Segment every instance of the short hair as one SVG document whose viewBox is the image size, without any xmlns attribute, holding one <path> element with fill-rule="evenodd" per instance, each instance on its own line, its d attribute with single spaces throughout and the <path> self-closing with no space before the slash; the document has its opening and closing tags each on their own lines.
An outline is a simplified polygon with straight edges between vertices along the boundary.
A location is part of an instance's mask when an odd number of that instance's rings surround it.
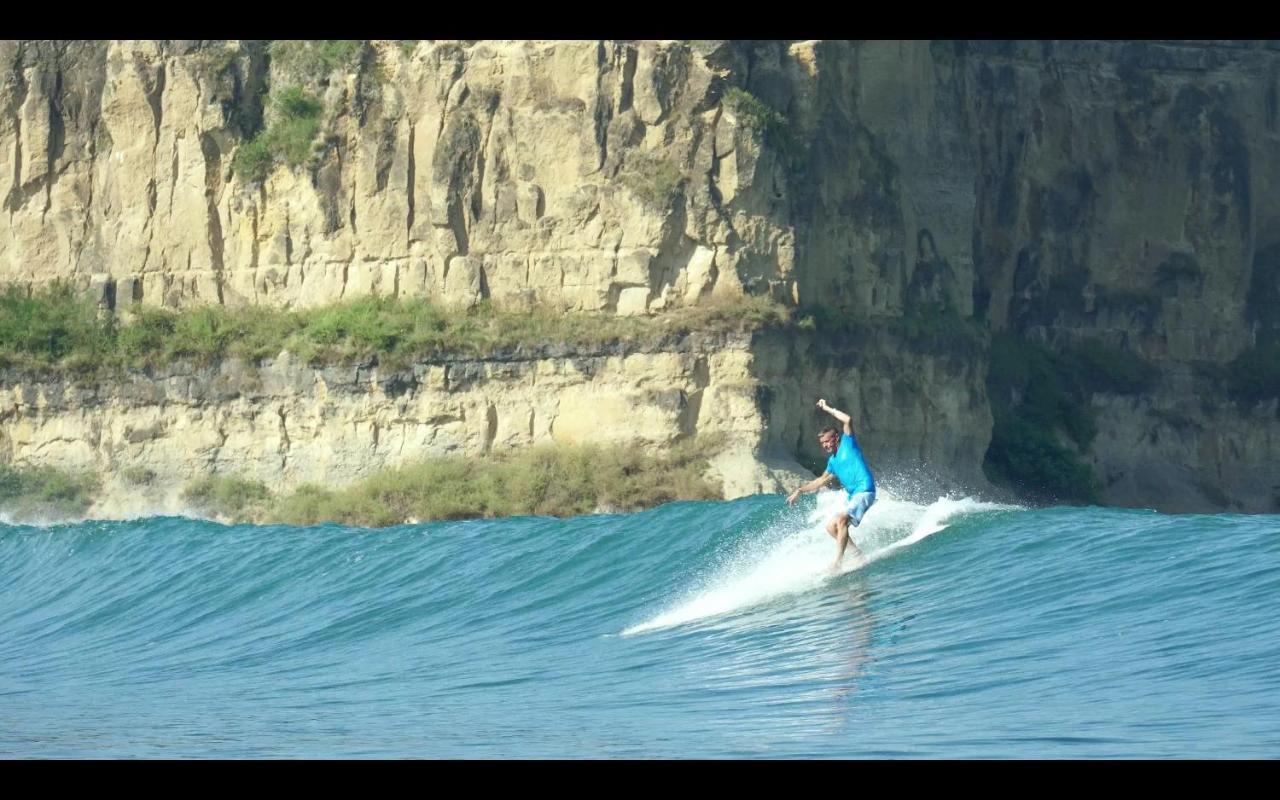
<svg viewBox="0 0 1280 800">
<path fill-rule="evenodd" d="M 834 434 L 839 436 L 840 432 L 838 429 L 832 426 L 827 426 L 820 430 L 817 437 L 821 438 L 829 434 Z"/>
</svg>

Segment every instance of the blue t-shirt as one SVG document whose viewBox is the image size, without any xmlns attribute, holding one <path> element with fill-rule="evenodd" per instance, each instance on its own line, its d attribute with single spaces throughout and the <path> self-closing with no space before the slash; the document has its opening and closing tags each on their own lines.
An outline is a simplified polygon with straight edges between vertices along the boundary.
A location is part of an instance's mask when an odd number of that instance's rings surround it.
<svg viewBox="0 0 1280 800">
<path fill-rule="evenodd" d="M 850 434 L 844 433 L 841 438 L 837 451 L 828 458 L 826 471 L 837 476 L 843 485 L 849 496 L 861 492 L 875 492 L 874 480 L 855 438 Z"/>
</svg>

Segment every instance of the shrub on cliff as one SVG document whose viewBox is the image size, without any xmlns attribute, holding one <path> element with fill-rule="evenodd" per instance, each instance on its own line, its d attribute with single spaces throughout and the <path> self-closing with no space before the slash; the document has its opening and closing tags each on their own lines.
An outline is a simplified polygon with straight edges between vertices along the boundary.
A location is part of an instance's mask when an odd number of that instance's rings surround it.
<svg viewBox="0 0 1280 800">
<path fill-rule="evenodd" d="M 648 455 L 628 447 L 548 445 L 480 458 L 438 458 L 381 473 L 346 489 L 332 490 L 312 485 L 305 486 L 271 504 L 264 520 L 294 524 L 314 524 L 327 521 L 370 526 L 398 525 L 407 519 L 430 520 L 531 515 L 566 516 L 590 513 L 599 509 L 638 510 L 677 500 L 719 499 L 721 490 L 702 476 L 718 445 L 710 440 L 697 439 L 678 443 L 664 454 Z"/>
<path fill-rule="evenodd" d="M 206 305 L 179 314 L 166 309 L 143 307 L 134 312 L 133 320 L 116 331 L 112 364 L 135 368 L 158 368 L 183 358 L 208 367 L 229 356 L 251 361 L 278 354 L 293 333 L 304 324 L 297 314 L 276 309 L 253 307 L 232 310 Z"/>
<path fill-rule="evenodd" d="M 626 166 L 618 175 L 619 181 L 649 205 L 661 209 L 667 207 L 686 178 L 679 166 L 668 157 L 645 151 L 637 151 L 630 155 Z"/>
<path fill-rule="evenodd" d="M 308 80 L 321 80 L 337 69 L 353 69 L 366 44 L 360 40 L 274 40 L 268 48 L 274 63 L 281 69 Z"/>
<path fill-rule="evenodd" d="M 97 479 L 88 474 L 66 472 L 52 468 L 17 468 L 0 463 L 0 509 L 11 513 L 20 518 L 45 517 L 77 517 L 83 515 L 91 504 L 99 486 Z"/>
<path fill-rule="evenodd" d="M 788 158 L 798 157 L 800 149 L 791 131 L 786 117 L 766 104 L 750 92 L 738 87 L 732 86 L 726 89 L 723 96 L 724 100 L 744 126 L 759 133 L 767 143 Z"/>
<path fill-rule="evenodd" d="M 585 313 L 567 314 L 547 309 L 512 311 L 496 309 L 486 302 L 464 311 L 447 310 L 421 300 L 397 300 L 370 296 L 326 308 L 298 312 L 299 326 L 285 342 L 285 347 L 308 361 L 346 361 L 376 357 L 381 365 L 401 366 L 415 359 L 445 352 L 482 355 L 513 348 L 527 348 L 555 344 L 594 346 L 610 342 L 654 343 L 668 336 L 700 331 L 711 332 L 748 331 L 788 322 L 787 310 L 767 298 L 749 297 L 707 303 L 650 318 Z"/>
<path fill-rule="evenodd" d="M 789 311 L 766 297 L 719 298 L 652 317 L 625 317 L 602 313 L 565 314 L 552 310 L 510 311 L 493 308 L 487 301 L 467 310 L 444 309 L 421 299 L 404 300 L 367 296 L 331 306 L 295 311 L 259 306 L 231 309 L 220 306 L 198 306 L 178 312 L 152 306 L 134 307 L 124 325 L 67 286 L 57 285 L 30 294 L 13 286 L 0 295 L 0 365 L 97 376 L 124 369 L 157 369 L 181 360 L 209 366 L 229 357 L 254 362 L 287 351 L 310 363 L 347 363 L 373 360 L 392 368 L 447 353 L 482 356 L 505 350 L 557 346 L 592 347 L 625 341 L 633 346 L 656 346 L 672 337 L 693 333 L 745 332 L 789 324 Z"/>
<path fill-rule="evenodd" d="M 232 165 L 235 172 L 244 182 L 258 182 L 263 180 L 269 175 L 275 160 L 268 138 L 264 133 L 241 144 L 233 157 Z"/>
<path fill-rule="evenodd" d="M 993 414 L 992 441 L 984 460 L 984 469 L 994 483 L 1010 486 L 1031 497 L 1044 500 L 1096 502 L 1100 487 L 1091 467 L 1080 460 L 1079 455 L 1059 439 L 1062 433 L 1081 451 L 1087 450 L 1096 434 L 1096 424 L 1078 375 L 1069 362 L 1044 346 L 1018 339 L 1014 334 L 1005 333 L 993 337 L 987 387 Z"/>
<path fill-rule="evenodd" d="M 290 86 L 273 95 L 275 119 L 268 128 L 249 141 L 242 143 L 233 158 L 233 168 L 243 181 L 261 181 L 267 177 L 275 163 L 282 162 L 294 167 L 303 164 L 310 155 L 317 135 L 320 130 L 320 118 L 324 109 L 320 100 L 300 87 Z"/>
<path fill-rule="evenodd" d="M 1033 424 L 1016 415 L 1008 418 L 1004 412 L 997 414 L 990 446 L 984 462 L 984 469 L 994 483 L 1010 486 L 1031 497 L 1047 501 L 1096 502 L 1101 487 L 1091 466 L 1082 462 L 1076 454 L 1058 440 L 1053 430 Z"/>
<path fill-rule="evenodd" d="M 271 493 L 263 483 L 233 476 L 211 475 L 194 480 L 185 488 L 182 497 L 194 510 L 241 522 L 261 512 L 260 507 L 270 499 Z"/>
<path fill-rule="evenodd" d="M 114 318 L 100 312 L 94 303 L 65 283 L 53 283 L 42 289 L 30 293 L 16 286 L 8 286 L 0 295 L 0 365 L 44 369 L 57 366 L 74 371 L 90 368 L 103 358 L 112 347 L 115 330 Z"/>
</svg>

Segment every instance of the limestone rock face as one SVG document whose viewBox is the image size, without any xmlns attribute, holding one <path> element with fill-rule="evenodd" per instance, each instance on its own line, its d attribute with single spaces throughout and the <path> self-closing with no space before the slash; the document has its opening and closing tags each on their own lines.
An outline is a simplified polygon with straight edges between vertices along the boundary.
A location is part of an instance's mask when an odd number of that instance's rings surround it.
<svg viewBox="0 0 1280 800">
<path fill-rule="evenodd" d="M 1280 123 L 1276 113 L 1280 50 L 1273 44 L 1217 42 L 1057 42 L 971 44 L 934 50 L 967 65 L 967 102 L 978 166 L 973 246 L 975 310 L 1000 329 L 1059 348 L 1084 341 L 1100 342 L 1145 357 L 1160 370 L 1155 386 L 1137 397 L 1095 394 L 1092 403 L 1100 431 L 1089 453 L 1108 502 L 1181 511 L 1235 510 L 1270 513 L 1280 509 L 1280 455 L 1273 418 L 1263 408 L 1229 401 L 1212 381 L 1195 378 L 1204 365 L 1223 365 L 1251 346 L 1274 340 L 1280 325 L 1275 309 L 1280 195 L 1271 189 L 1280 177 Z"/>
<path fill-rule="evenodd" d="M 988 353 L 909 344 L 888 332 L 905 317 L 947 310 L 990 329 L 1059 346 L 1095 339 L 1150 359 L 1164 375 L 1133 415 L 1115 410 L 1121 399 L 1098 394 L 1091 402 L 1106 418 L 1091 452 L 1107 501 L 1161 506 L 1156 474 L 1182 475 L 1204 506 L 1273 511 L 1275 491 L 1255 475 L 1280 473 L 1280 451 L 1263 411 L 1225 403 L 1208 412 L 1195 402 L 1198 383 L 1177 378 L 1198 364 L 1222 365 L 1255 344 L 1280 338 L 1280 193 L 1280 48 L 1265 42 L 743 42 L 711 41 L 365 42 L 349 62 L 316 73 L 291 66 L 266 42 L 0 42 L 0 200 L 0 283 L 26 285 L 70 278 L 112 304 L 311 306 L 365 294 L 428 298 L 460 308 L 478 304 L 644 315 L 751 292 L 797 306 L 833 308 L 869 330 L 867 341 L 824 342 L 821 329 L 786 342 L 751 343 L 754 394 L 725 382 L 703 391 L 766 447 L 805 448 L 811 394 L 842 396 L 859 411 L 863 434 L 889 462 L 936 464 L 957 483 L 978 485 L 992 419 L 984 388 Z M 301 166 L 276 165 L 258 182 L 232 170 L 234 155 L 275 117 L 268 88 L 303 87 L 323 100 L 320 135 Z M 599 399 L 586 379 L 562 386 L 565 404 L 615 421 L 639 413 L 645 430 L 668 431 L 670 411 Z M 1148 411 L 1189 421 L 1182 433 L 1155 433 Z M 576 414 L 548 438 L 581 438 Z"/>
<path fill-rule="evenodd" d="M 121 384 L 79 387 L 5 371 L 0 404 L 0 459 L 7 463 L 92 471 L 104 477 L 103 502 L 90 513 L 107 516 L 181 510 L 180 492 L 189 480 L 207 474 L 228 474 L 264 482 L 279 492 L 307 482 L 340 486 L 386 469 L 437 455 L 483 456 L 504 450 L 551 442 L 604 444 L 658 450 L 681 438 L 707 433 L 726 442 L 745 462 L 712 472 L 724 481 L 727 497 L 791 488 L 809 477 L 789 458 L 772 455 L 763 469 L 754 460 L 764 432 L 750 400 L 758 385 L 747 337 L 691 337 L 650 353 L 621 346 L 567 356 L 541 355 L 425 362 L 391 373 L 372 366 L 310 367 L 285 355 L 254 368 L 233 360 L 209 369 L 176 368 L 153 378 L 138 374 Z M 131 476 L 149 471 L 153 476 L 141 486 L 131 483 Z"/>
<path fill-rule="evenodd" d="M 878 330 L 863 335 L 853 334 L 835 340 L 821 336 L 762 336 L 757 341 L 754 365 L 761 387 L 757 403 L 765 429 L 761 451 L 798 454 L 817 474 L 824 469 L 826 457 L 815 441 L 820 428 L 840 424 L 814 407 L 818 397 L 849 414 L 858 440 L 880 486 L 890 488 L 898 497 L 911 496 L 928 503 L 947 491 L 989 493 L 991 487 L 980 469 L 989 440 L 992 421 L 985 390 L 985 370 L 977 357 L 913 344 Z"/>
<path fill-rule="evenodd" d="M 325 74 L 299 74 L 261 42 L 0 42 L 0 60 L 12 67 L 0 90 L 0 281 L 13 284 L 104 275 L 141 303 L 314 305 L 360 294 L 427 296 L 465 305 L 483 297 L 500 304 L 649 313 L 724 293 L 765 292 L 792 303 L 838 305 L 865 316 L 893 315 L 923 303 L 940 303 L 1010 326 L 1133 333 L 1133 346 L 1154 357 L 1227 359 L 1252 340 L 1243 309 L 1253 273 L 1267 264 L 1280 202 L 1264 189 L 1280 176 L 1275 105 L 1280 49 L 1223 43 L 631 42 L 367 42 L 359 60 Z M 259 184 L 232 171 L 232 156 L 271 116 L 266 86 L 301 86 L 323 97 L 322 131 L 310 158 L 297 168 L 278 163 Z M 783 123 L 762 122 L 757 109 L 770 109 Z"/>
<path fill-rule="evenodd" d="M 739 291 L 738 263 L 775 261 L 776 242 L 790 235 L 788 221 L 757 220 L 750 185 L 761 147 L 718 100 L 727 75 L 686 44 L 673 42 L 424 42 L 411 49 L 374 41 L 358 62 L 327 74 L 299 75 L 260 42 L 6 42 L 0 55 L 14 69 L 0 92 L 0 192 L 8 212 L 0 223 L 0 282 L 25 283 L 99 275 L 129 286 L 128 301 L 174 305 L 209 303 L 309 306 L 364 294 L 424 296 L 463 306 L 485 299 L 517 308 L 533 302 L 565 309 L 638 314 L 698 300 L 722 284 Z M 243 180 L 232 168 L 234 153 L 271 117 L 266 85 L 306 87 L 324 99 L 321 136 L 310 158 L 297 169 L 279 163 L 261 182 Z M 740 162 L 723 181 L 708 175 L 717 162 L 731 155 Z M 769 276 L 782 296 L 789 293 L 787 277 Z M 715 199 L 726 193 L 742 197 L 736 205 Z"/>
<path fill-rule="evenodd" d="M 1274 464 L 1280 441 L 1280 418 L 1275 400 L 1247 410 L 1201 408 L 1199 401 L 1170 403 L 1168 397 L 1095 397 L 1100 431 L 1094 447 L 1094 459 L 1109 500 L 1120 505 L 1154 507 L 1173 512 L 1206 513 L 1224 509 L 1267 512 L 1280 508 L 1280 480 Z"/>
<path fill-rule="evenodd" d="M 361 294 L 423 296 L 462 306 L 487 298 L 498 305 L 644 314 L 723 295 L 767 293 L 785 302 L 839 304 L 866 314 L 900 314 L 910 289 L 947 297 L 966 314 L 971 308 L 974 188 L 979 166 L 968 106 L 972 65 L 921 43 L 473 42 L 365 43 L 358 59 L 324 73 L 299 72 L 264 42 L 5 42 L 0 54 L 13 71 L 0 90 L 0 191 L 8 214 L 0 217 L 0 282 L 26 284 L 102 276 L 126 303 L 318 305 Z M 268 87 L 305 89 L 324 99 L 320 137 L 301 166 L 275 165 L 263 181 L 247 180 L 232 169 L 234 154 L 274 118 Z"/>
</svg>

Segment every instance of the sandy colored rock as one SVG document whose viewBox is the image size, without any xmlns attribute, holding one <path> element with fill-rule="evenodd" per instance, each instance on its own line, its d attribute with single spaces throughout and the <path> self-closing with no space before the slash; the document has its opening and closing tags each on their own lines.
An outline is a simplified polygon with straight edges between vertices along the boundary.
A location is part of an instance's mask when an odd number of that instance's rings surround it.
<svg viewBox="0 0 1280 800">
<path fill-rule="evenodd" d="M 12 66 L 0 94 L 0 283 L 29 286 L 67 278 L 120 311 L 137 304 L 314 307 L 363 295 L 422 297 L 460 308 L 477 304 L 640 315 L 752 293 L 800 307 L 826 306 L 888 336 L 867 349 L 858 341 L 812 365 L 758 369 L 740 392 L 724 381 L 704 391 L 735 420 L 793 454 L 804 446 L 807 395 L 840 390 L 856 405 L 875 449 L 894 463 L 928 465 L 974 485 L 991 431 L 984 351 L 959 356 L 889 336 L 906 317 L 945 308 L 1000 332 L 1057 346 L 1097 339 L 1152 361 L 1165 377 L 1139 402 L 1223 435 L 1178 433 L 1188 444 L 1174 448 L 1141 414 L 1130 414 L 1087 454 L 1105 480 L 1104 500 L 1139 504 L 1159 499 L 1159 482 L 1138 477 L 1169 471 L 1171 486 L 1203 485 L 1248 510 L 1275 510 L 1274 492 L 1251 476 L 1280 471 L 1280 454 L 1265 416 L 1228 403 L 1210 414 L 1194 402 L 1202 386 L 1175 377 L 1201 364 L 1221 365 L 1280 332 L 1275 285 L 1280 207 L 1275 101 L 1280 49 L 1268 42 L 565 41 L 370 43 L 362 58 L 323 77 L 295 74 L 260 41 L 4 41 L 0 61 Z M 275 113 L 265 88 L 296 85 L 322 97 L 321 135 L 304 165 L 277 164 L 260 184 L 235 174 L 233 158 Z M 463 449 L 489 412 L 465 405 L 431 410 L 437 428 L 404 435 L 412 446 Z M 506 412 L 496 403 L 502 433 L 512 441 L 531 412 L 533 429 L 550 431 L 540 406 Z M 373 437 L 371 423 L 352 423 L 333 437 Z M 801 336 L 789 345 L 797 362 L 809 357 Z M 681 422 L 702 413 L 689 398 Z"/>
<path fill-rule="evenodd" d="M 74 392 L 61 384 L 5 373 L 5 403 L 0 405 L 0 454 L 8 464 L 94 471 L 105 480 L 101 503 L 89 513 L 105 517 L 181 510 L 180 492 L 190 480 L 208 474 L 234 475 L 263 482 L 277 492 L 308 483 L 339 487 L 385 469 L 436 456 L 481 454 L 545 443 L 602 444 L 657 451 L 680 439 L 709 431 L 750 449 L 761 442 L 761 424 L 752 414 L 749 339 L 714 337 L 681 342 L 666 350 L 580 353 L 570 357 L 529 357 L 420 363 L 392 373 L 355 365 L 313 368 L 285 353 L 255 369 L 235 361 L 199 371 L 179 366 L 153 380 L 136 373 L 123 382 Z M 715 473 L 737 491 L 756 482 L 757 465 L 740 460 Z M 702 416 L 694 413 L 703 396 L 718 396 L 726 405 Z M 127 477 L 143 469 L 155 474 L 145 487 L 132 486 Z"/>
</svg>

